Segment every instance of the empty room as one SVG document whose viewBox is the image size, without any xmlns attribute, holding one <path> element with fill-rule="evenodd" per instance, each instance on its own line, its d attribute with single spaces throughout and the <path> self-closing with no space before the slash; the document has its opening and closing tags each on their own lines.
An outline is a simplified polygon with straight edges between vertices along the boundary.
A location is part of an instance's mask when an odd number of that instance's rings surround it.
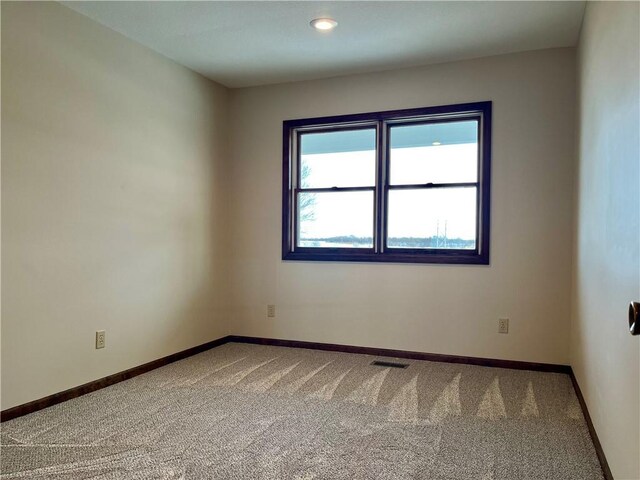
<svg viewBox="0 0 640 480">
<path fill-rule="evenodd" d="M 640 480 L 640 2 L 596 1 L 201 1 L 1 1 L 1 170 L 0 479 L 364 480 Z"/>
</svg>

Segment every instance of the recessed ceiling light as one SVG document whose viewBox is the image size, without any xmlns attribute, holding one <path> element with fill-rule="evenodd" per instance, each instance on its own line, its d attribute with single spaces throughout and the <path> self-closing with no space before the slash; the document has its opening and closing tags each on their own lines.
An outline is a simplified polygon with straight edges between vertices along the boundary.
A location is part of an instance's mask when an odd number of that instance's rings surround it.
<svg viewBox="0 0 640 480">
<path fill-rule="evenodd" d="M 332 30 L 337 26 L 337 22 L 330 18 L 316 18 L 310 22 L 310 25 L 317 30 L 322 31 L 328 31 Z"/>
</svg>

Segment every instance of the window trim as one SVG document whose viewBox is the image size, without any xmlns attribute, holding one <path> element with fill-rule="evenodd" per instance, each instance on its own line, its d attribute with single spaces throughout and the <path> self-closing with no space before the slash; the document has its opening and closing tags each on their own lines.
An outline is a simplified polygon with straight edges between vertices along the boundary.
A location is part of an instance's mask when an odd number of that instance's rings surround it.
<svg viewBox="0 0 640 480">
<path fill-rule="evenodd" d="M 282 223 L 282 260 L 339 262 L 456 264 L 489 265 L 490 228 L 491 164 L 491 133 L 492 101 L 451 105 L 290 120 L 283 121 L 283 156 Z M 390 157 L 389 134 L 391 127 L 415 123 L 442 123 L 448 121 L 458 121 L 462 118 L 478 118 L 478 182 L 464 182 L 466 186 L 477 185 L 476 234 L 476 246 L 475 250 L 461 249 L 412 249 L 387 247 L 388 194 L 390 190 L 412 188 L 451 188 L 457 184 L 429 184 L 390 186 L 388 175 Z M 374 187 L 346 187 L 321 189 L 328 192 L 335 191 L 373 190 L 374 198 L 373 247 L 360 249 L 351 248 L 297 247 L 296 211 L 300 182 L 297 176 L 300 170 L 300 159 L 299 138 L 302 133 L 359 129 L 373 126 L 376 130 L 376 178 Z"/>
</svg>

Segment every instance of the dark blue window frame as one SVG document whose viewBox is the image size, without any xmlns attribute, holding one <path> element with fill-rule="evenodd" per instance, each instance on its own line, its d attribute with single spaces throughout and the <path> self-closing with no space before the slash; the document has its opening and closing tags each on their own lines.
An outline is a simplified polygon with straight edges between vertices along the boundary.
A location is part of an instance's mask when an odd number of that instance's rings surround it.
<svg viewBox="0 0 640 480">
<path fill-rule="evenodd" d="M 453 105 L 293 120 L 283 121 L 283 181 L 282 204 L 282 260 L 321 261 L 416 263 L 489 265 L 490 245 L 491 126 L 492 103 L 487 101 Z M 410 188 L 415 189 L 446 188 L 471 185 L 466 183 L 403 185 L 390 185 L 386 174 L 389 170 L 389 135 L 391 127 L 416 124 L 453 122 L 466 119 L 478 119 L 478 178 L 474 185 L 477 189 L 476 214 L 476 236 L 474 249 L 450 249 L 436 248 L 424 249 L 390 248 L 386 245 L 388 192 L 394 189 Z M 376 159 L 376 183 L 374 189 L 374 246 L 369 249 L 310 247 L 297 246 L 297 215 L 296 194 L 301 191 L 298 172 L 300 165 L 299 138 L 303 133 L 329 132 L 367 128 L 375 127 L 377 132 Z M 338 189 L 334 188 L 327 190 L 356 191 L 362 187 L 346 187 Z"/>
</svg>

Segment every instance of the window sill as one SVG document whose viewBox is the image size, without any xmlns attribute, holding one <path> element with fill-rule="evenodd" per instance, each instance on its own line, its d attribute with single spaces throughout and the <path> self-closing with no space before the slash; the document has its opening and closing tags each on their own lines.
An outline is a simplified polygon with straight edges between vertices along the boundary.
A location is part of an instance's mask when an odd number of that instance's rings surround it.
<svg viewBox="0 0 640 480">
<path fill-rule="evenodd" d="M 379 254 L 366 252 L 359 253 L 349 252 L 319 252 L 306 250 L 306 251 L 285 252 L 281 258 L 285 261 L 308 261 L 331 262 L 352 262 L 375 263 L 406 263 L 429 264 L 490 265 L 488 254 L 479 254 L 475 252 L 448 252 L 428 253 L 388 252 L 383 254 Z"/>
</svg>

